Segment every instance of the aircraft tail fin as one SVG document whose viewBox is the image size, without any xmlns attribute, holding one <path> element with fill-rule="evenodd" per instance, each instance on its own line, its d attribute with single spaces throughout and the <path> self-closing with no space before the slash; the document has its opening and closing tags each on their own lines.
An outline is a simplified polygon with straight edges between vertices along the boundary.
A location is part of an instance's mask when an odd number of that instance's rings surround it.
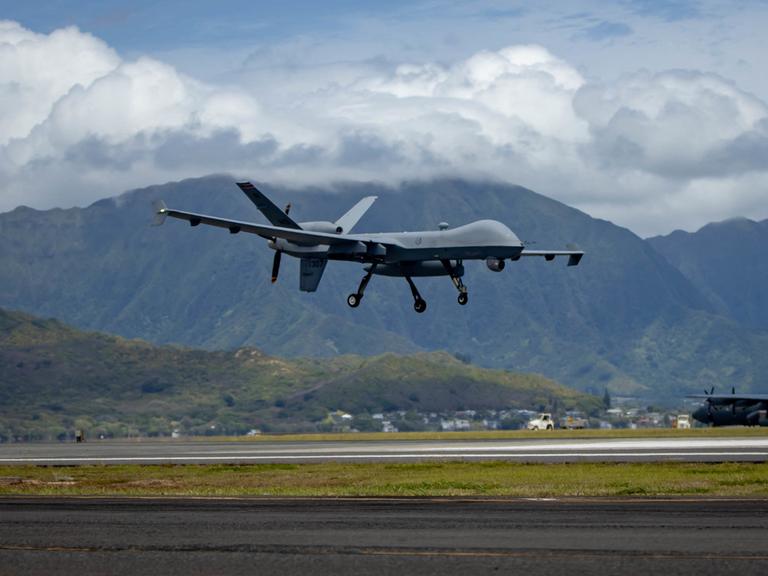
<svg viewBox="0 0 768 576">
<path fill-rule="evenodd" d="M 336 228 L 341 228 L 343 233 L 349 233 L 352 229 L 376 200 L 378 196 L 369 196 L 362 199 L 358 202 L 348 211 L 335 222 Z"/>
<path fill-rule="evenodd" d="M 319 284 L 328 261 L 327 258 L 307 258 L 305 257 L 300 259 L 300 290 L 306 292 L 315 292 Z"/>
<path fill-rule="evenodd" d="M 288 216 L 287 211 L 282 210 L 261 192 L 250 182 L 240 182 L 236 184 L 256 206 L 269 221 L 272 225 L 280 227 L 301 230 L 301 226 Z"/>
</svg>

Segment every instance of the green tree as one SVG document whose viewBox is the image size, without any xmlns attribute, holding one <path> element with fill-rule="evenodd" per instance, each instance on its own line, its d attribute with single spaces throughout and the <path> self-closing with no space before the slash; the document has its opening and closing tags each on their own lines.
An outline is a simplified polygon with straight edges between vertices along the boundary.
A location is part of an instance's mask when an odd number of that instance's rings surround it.
<svg viewBox="0 0 768 576">
<path fill-rule="evenodd" d="M 611 406 L 611 397 L 607 387 L 604 390 L 603 398 L 602 402 L 605 409 L 609 409 Z"/>
</svg>

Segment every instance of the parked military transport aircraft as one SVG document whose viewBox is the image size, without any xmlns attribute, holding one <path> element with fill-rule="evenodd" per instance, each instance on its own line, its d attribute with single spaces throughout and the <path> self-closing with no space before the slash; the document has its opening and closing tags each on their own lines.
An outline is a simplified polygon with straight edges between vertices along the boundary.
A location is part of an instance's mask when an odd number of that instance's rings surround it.
<svg viewBox="0 0 768 576">
<path fill-rule="evenodd" d="M 155 203 L 155 224 L 161 225 L 167 216 L 186 220 L 193 226 L 204 224 L 226 228 L 233 234 L 244 232 L 256 234 L 268 240 L 269 247 L 275 250 L 272 272 L 272 283 L 277 280 L 282 252 L 300 259 L 300 291 L 312 292 L 317 289 L 328 260 L 362 262 L 366 273 L 355 292 L 348 296 L 347 304 L 355 309 L 360 303 L 373 274 L 405 278 L 412 292 L 416 312 L 424 312 L 427 306 L 413 282 L 412 277 L 449 276 L 458 291 L 458 303 L 464 306 L 468 301 L 468 291 L 462 280 L 464 273 L 463 259 L 484 259 L 489 269 L 497 273 L 504 269 L 506 260 L 516 261 L 525 256 L 538 256 L 550 261 L 560 255 L 569 257 L 568 266 L 577 266 L 585 252 L 577 250 L 528 250 L 514 233 L 502 223 L 492 220 L 481 220 L 454 228 L 445 223 L 439 223 L 439 230 L 395 233 L 349 233 L 378 197 L 372 196 L 363 198 L 336 222 L 296 222 L 289 216 L 290 204 L 282 211 L 248 181 L 236 184 L 273 225 L 265 225 L 233 220 L 170 209 L 161 201 Z"/>
<path fill-rule="evenodd" d="M 700 422 L 714 426 L 744 425 L 749 426 L 768 426 L 768 395 L 763 394 L 745 395 L 736 395 L 733 387 L 731 395 L 715 395 L 713 387 L 708 394 L 705 390 L 705 395 L 690 395 L 689 398 L 705 399 L 705 404 L 692 413 L 693 418 Z"/>
</svg>

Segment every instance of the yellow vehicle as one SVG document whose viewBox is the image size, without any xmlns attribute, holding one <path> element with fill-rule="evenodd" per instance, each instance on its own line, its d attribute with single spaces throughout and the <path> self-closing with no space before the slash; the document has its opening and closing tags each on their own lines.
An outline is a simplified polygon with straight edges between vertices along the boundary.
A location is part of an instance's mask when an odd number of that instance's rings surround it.
<svg viewBox="0 0 768 576">
<path fill-rule="evenodd" d="M 578 416 L 568 415 L 564 422 L 561 422 L 562 427 L 568 429 L 584 429 L 589 427 L 588 419 Z"/>
</svg>

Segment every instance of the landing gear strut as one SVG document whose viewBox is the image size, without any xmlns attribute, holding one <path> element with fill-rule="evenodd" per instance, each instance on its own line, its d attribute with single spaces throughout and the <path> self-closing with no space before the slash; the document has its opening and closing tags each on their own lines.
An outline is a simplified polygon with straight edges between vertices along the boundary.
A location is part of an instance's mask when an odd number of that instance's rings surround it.
<svg viewBox="0 0 768 576">
<path fill-rule="evenodd" d="M 426 301 L 422 299 L 422 298 L 410 276 L 405 276 L 405 278 L 408 283 L 412 293 L 414 300 L 414 310 L 418 313 L 422 313 L 426 310 L 427 306 Z"/>
<path fill-rule="evenodd" d="M 373 274 L 377 265 L 376 263 L 371 265 L 369 270 L 363 278 L 360 283 L 357 292 L 349 295 L 347 298 L 347 302 L 350 307 L 354 308 L 358 307 L 363 297 L 365 289 Z"/>
<path fill-rule="evenodd" d="M 448 273 L 454 285 L 459 292 L 457 300 L 460 305 L 466 305 L 468 302 L 468 291 L 461 278 L 456 272 L 455 268 L 451 264 L 449 260 L 440 260 Z"/>
</svg>

